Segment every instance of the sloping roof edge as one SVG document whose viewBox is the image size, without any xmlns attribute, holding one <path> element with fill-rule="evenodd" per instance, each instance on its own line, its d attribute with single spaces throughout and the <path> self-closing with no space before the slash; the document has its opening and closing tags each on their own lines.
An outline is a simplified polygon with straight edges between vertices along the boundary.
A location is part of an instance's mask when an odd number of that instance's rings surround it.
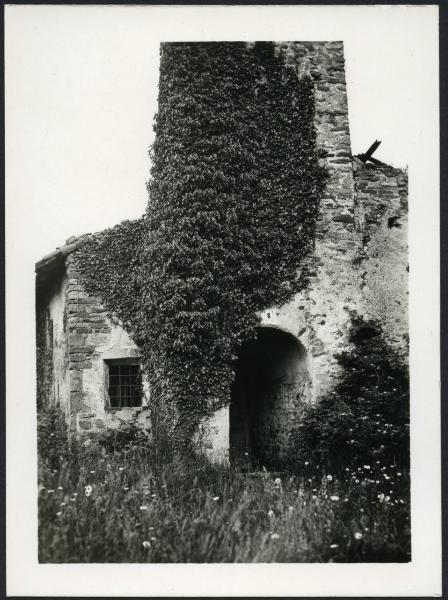
<svg viewBox="0 0 448 600">
<path fill-rule="evenodd" d="M 58 276 L 64 269 L 66 257 L 75 251 L 80 246 L 81 238 L 72 237 L 67 240 L 66 244 L 51 252 L 35 263 L 36 283 L 36 290 L 42 290 L 49 284 L 53 283 Z"/>
<path fill-rule="evenodd" d="M 73 252 L 78 248 L 80 244 L 80 240 L 76 238 L 76 241 L 66 244 L 64 246 L 56 248 L 57 249 L 45 256 L 37 262 L 35 264 L 35 269 L 36 273 L 42 270 L 51 269 L 52 265 L 67 256 Z"/>
</svg>

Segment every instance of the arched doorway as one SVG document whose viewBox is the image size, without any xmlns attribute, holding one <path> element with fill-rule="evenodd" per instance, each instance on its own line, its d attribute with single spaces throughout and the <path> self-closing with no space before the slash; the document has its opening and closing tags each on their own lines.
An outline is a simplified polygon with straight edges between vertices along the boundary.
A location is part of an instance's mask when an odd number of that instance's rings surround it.
<svg viewBox="0 0 448 600">
<path fill-rule="evenodd" d="M 262 466 L 276 467 L 281 465 L 287 457 L 290 443 L 290 433 L 306 395 L 309 383 L 305 349 L 292 335 L 275 328 L 261 326 L 257 331 L 257 338 L 246 343 L 241 347 L 235 366 L 236 377 L 232 389 L 230 409 L 230 428 L 229 435 L 231 463 L 236 466 L 251 468 Z"/>
</svg>

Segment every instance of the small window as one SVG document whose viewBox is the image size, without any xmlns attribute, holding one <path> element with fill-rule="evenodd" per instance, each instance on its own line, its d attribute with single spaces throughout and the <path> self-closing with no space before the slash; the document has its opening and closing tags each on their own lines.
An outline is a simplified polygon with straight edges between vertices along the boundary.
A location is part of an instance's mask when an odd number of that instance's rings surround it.
<svg viewBox="0 0 448 600">
<path fill-rule="evenodd" d="M 108 362 L 108 390 L 110 405 L 111 408 L 139 407 L 142 405 L 142 385 L 140 365 L 135 363 L 131 364 L 121 362 Z"/>
</svg>

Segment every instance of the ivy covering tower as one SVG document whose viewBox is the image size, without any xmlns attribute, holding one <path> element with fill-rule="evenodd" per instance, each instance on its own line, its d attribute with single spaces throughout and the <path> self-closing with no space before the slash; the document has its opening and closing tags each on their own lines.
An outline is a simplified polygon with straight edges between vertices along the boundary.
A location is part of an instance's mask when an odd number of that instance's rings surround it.
<svg viewBox="0 0 448 600">
<path fill-rule="evenodd" d="M 243 342 L 256 335 L 257 312 L 290 299 L 302 286 L 301 265 L 312 246 L 316 219 L 325 176 L 319 165 L 315 134 L 313 84 L 308 77 L 299 77 L 296 67 L 287 66 L 273 43 L 186 43 L 162 44 L 159 92 L 159 111 L 156 117 L 148 207 L 143 220 L 120 225 L 97 236 L 86 238 L 78 257 L 88 291 L 101 297 L 106 307 L 127 327 L 142 349 L 144 365 L 150 382 L 153 426 L 157 432 L 169 433 L 181 448 L 187 447 L 201 419 L 229 402 L 235 354 Z M 131 247 L 113 241 L 124 233 L 135 232 Z M 118 282 L 126 280 L 127 289 L 121 289 Z"/>
</svg>

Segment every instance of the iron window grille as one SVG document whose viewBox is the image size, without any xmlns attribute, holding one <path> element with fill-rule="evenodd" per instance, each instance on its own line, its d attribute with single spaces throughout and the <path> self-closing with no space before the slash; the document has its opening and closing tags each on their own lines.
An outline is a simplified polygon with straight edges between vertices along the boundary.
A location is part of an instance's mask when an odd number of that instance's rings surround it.
<svg viewBox="0 0 448 600">
<path fill-rule="evenodd" d="M 123 362 L 108 362 L 108 389 L 110 408 L 119 408 L 138 407 L 142 406 L 142 398 L 143 394 L 141 372 L 140 365 L 135 363 L 131 364 Z"/>
</svg>

